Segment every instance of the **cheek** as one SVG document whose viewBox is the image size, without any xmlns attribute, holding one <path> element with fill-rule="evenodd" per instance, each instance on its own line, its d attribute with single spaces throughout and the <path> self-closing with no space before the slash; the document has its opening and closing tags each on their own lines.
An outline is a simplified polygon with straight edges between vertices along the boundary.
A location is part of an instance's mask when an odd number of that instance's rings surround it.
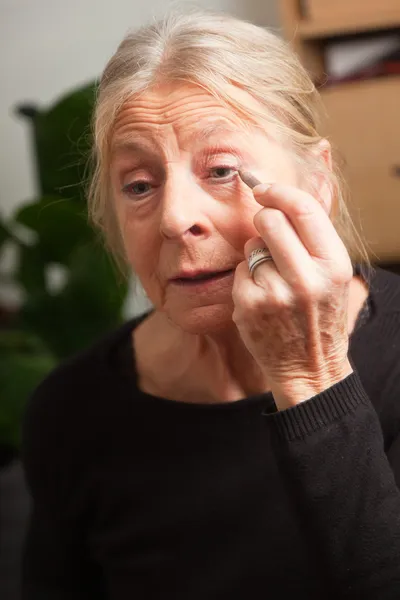
<svg viewBox="0 0 400 600">
<path fill-rule="evenodd" d="M 243 252 L 245 243 L 252 237 L 259 235 L 253 223 L 254 217 L 262 207 L 255 200 L 250 190 L 244 190 L 236 196 L 235 201 L 230 208 L 230 214 L 223 220 L 220 231 L 225 240 L 233 247 L 240 252 Z"/>
<path fill-rule="evenodd" d="M 139 218 L 138 211 L 123 202 L 117 204 L 117 217 L 122 237 L 127 258 L 133 270 L 142 280 L 148 278 L 150 273 L 154 273 L 158 261 L 159 249 L 159 242 L 158 227 L 154 220 L 147 218 Z"/>
<path fill-rule="evenodd" d="M 250 189 L 246 188 L 241 189 L 237 194 L 231 206 L 231 211 L 228 217 L 224 220 L 222 233 L 224 238 L 229 241 L 230 245 L 242 253 L 245 244 L 250 238 L 259 236 L 259 233 L 254 224 L 254 217 L 263 208 L 255 199 Z M 291 185 L 298 185 L 298 175 L 294 163 L 288 161 L 287 154 L 283 153 L 280 148 L 277 148 L 269 160 L 265 159 L 259 163 L 253 168 L 249 169 L 253 175 L 262 182 L 269 183 L 275 182 L 284 183 Z"/>
</svg>

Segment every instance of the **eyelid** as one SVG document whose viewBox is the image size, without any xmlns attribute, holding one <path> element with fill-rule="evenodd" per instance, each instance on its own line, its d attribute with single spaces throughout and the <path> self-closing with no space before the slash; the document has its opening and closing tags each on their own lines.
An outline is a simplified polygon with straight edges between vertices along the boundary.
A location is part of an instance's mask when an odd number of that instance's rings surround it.
<svg viewBox="0 0 400 600">
<path fill-rule="evenodd" d="M 139 173 L 130 172 L 126 174 L 121 178 L 127 182 L 122 184 L 124 185 L 123 186 L 132 184 L 140 181 L 141 182 L 152 183 L 150 182 L 155 178 L 149 175 L 150 174 L 142 175 Z"/>
<path fill-rule="evenodd" d="M 156 178 L 162 174 L 163 170 L 159 164 L 149 163 L 148 161 L 139 159 L 137 160 L 133 160 L 120 166 L 116 171 L 117 176 L 121 182 L 139 179 L 144 180 Z"/>
<path fill-rule="evenodd" d="M 207 171 L 219 167 L 223 167 L 228 168 L 237 169 L 241 168 L 243 162 L 237 153 L 228 152 L 219 148 L 217 149 L 208 149 L 203 155 L 200 159 L 199 164 L 199 169 Z"/>
</svg>

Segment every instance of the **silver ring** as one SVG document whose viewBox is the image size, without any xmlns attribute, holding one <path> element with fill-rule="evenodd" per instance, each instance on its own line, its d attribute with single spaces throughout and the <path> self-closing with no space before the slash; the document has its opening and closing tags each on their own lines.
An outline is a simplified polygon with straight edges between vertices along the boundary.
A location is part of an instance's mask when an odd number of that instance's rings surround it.
<svg viewBox="0 0 400 600">
<path fill-rule="evenodd" d="M 252 275 L 257 267 L 264 262 L 273 261 L 273 258 L 268 249 L 264 247 L 265 248 L 257 248 L 250 253 L 248 260 L 248 266 L 250 274 Z"/>
</svg>

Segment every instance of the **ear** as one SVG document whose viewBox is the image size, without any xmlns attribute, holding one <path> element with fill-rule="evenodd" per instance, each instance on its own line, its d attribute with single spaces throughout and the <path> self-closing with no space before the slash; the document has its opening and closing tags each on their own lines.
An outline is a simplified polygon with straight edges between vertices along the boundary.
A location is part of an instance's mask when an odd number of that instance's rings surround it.
<svg viewBox="0 0 400 600">
<path fill-rule="evenodd" d="M 326 174 L 322 171 L 317 171 L 313 176 L 313 188 L 317 194 L 317 198 L 321 201 L 328 215 L 330 215 L 332 211 L 333 205 L 332 189 L 328 182 Z M 326 171 L 332 171 L 332 156 L 330 142 L 326 139 L 322 139 L 314 148 L 312 152 L 318 155 L 325 167 Z"/>
</svg>

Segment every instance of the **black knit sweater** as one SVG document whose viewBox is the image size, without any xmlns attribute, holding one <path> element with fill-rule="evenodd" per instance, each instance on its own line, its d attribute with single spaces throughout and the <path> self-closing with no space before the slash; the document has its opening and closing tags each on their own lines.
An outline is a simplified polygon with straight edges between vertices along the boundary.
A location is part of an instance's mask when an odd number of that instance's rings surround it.
<svg viewBox="0 0 400 600">
<path fill-rule="evenodd" d="M 264 600 L 268 598 L 394 600 L 400 596 L 400 277 L 377 268 L 372 279 L 368 304 L 350 340 L 350 358 L 355 372 L 333 387 L 293 408 L 278 412 L 270 392 L 235 402 L 209 405 L 170 401 L 140 392 L 136 384 L 130 334 L 137 321 L 132 321 L 79 356 L 60 366 L 42 383 L 32 398 L 25 420 L 23 454 L 27 479 L 33 498 L 33 512 L 25 551 L 23 579 L 23 600 Z"/>
</svg>

